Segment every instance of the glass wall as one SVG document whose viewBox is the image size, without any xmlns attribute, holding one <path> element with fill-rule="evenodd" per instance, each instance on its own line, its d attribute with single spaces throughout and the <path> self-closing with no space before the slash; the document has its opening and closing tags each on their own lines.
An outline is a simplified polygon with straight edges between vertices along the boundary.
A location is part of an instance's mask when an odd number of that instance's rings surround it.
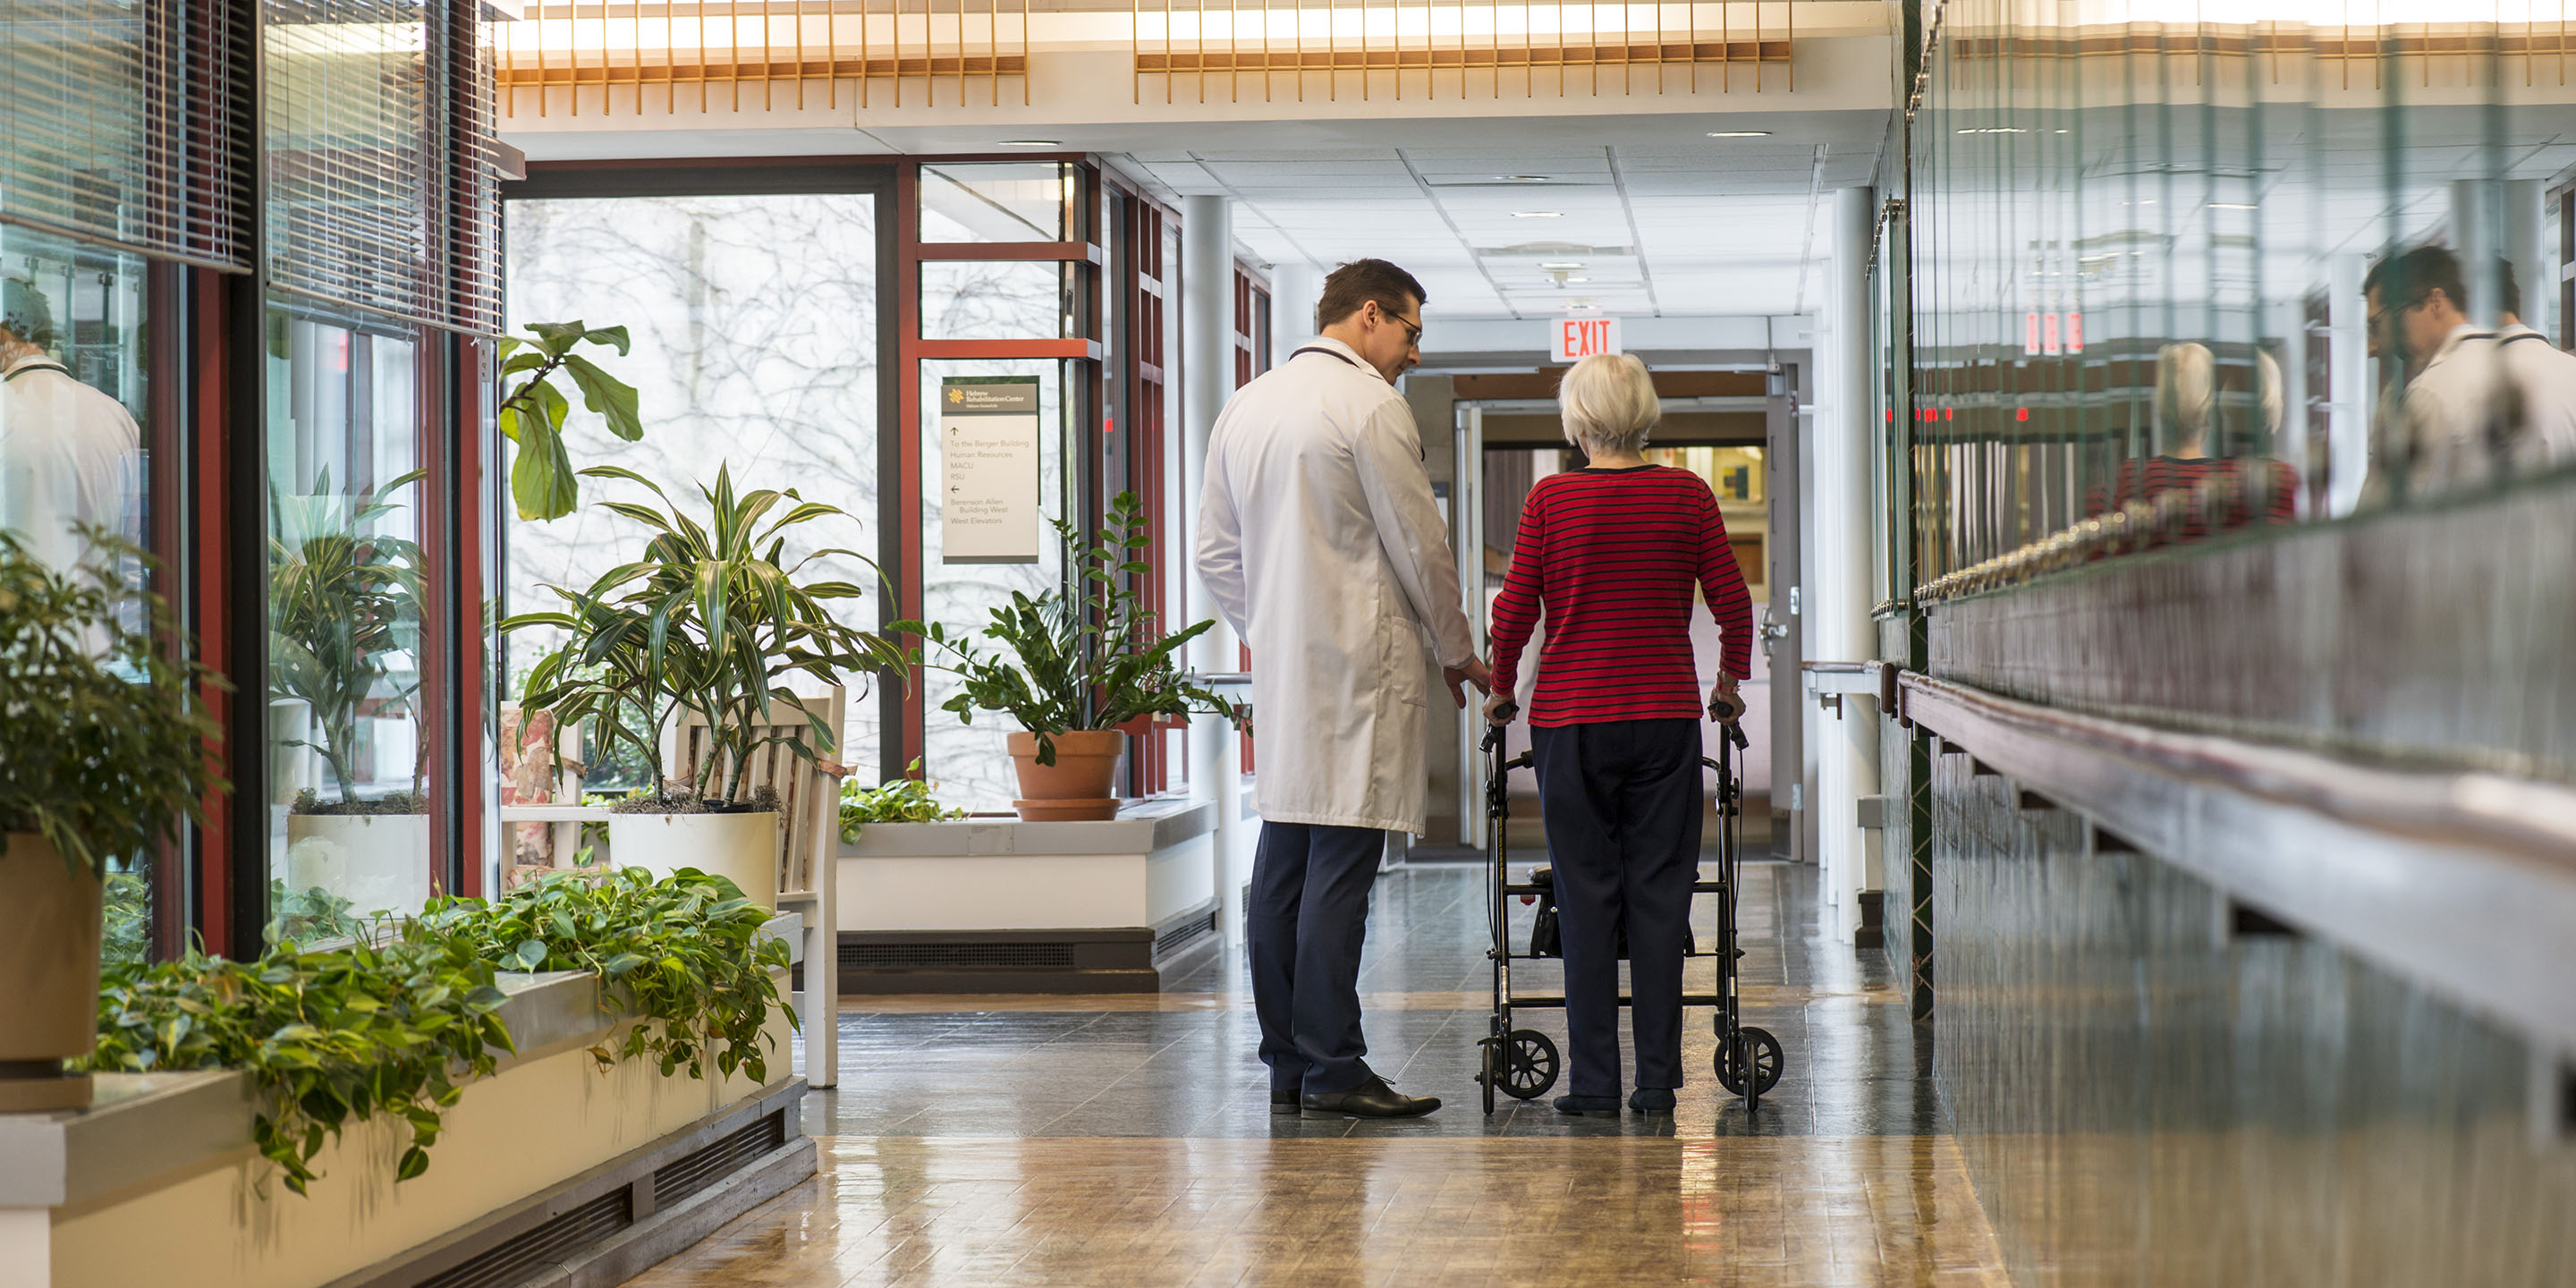
<svg viewBox="0 0 2576 1288">
<path fill-rule="evenodd" d="M 429 739 L 433 707 L 424 687 L 424 626 L 432 617 L 426 568 L 423 406 L 419 346 L 412 333 L 274 305 L 267 325 L 268 687 L 270 937 L 310 938 L 345 931 L 349 917 L 416 912 L 434 888 Z"/>
<path fill-rule="evenodd" d="M 97 525 L 142 546 L 151 530 L 145 466 L 145 270 L 141 258 L 0 225 L 0 525 L 33 557 L 64 572 L 87 566 L 125 585 L 140 585 L 141 567 L 131 560 L 108 560 L 94 551 L 79 525 Z M 148 855 L 116 859 L 108 884 L 106 954 L 117 960 L 149 956 L 152 918 Z"/>
<path fill-rule="evenodd" d="M 954 383 L 1016 377 L 1035 381 L 1038 410 L 1038 502 L 1043 516 L 1051 520 L 1079 512 L 1070 494 L 1065 445 L 1071 420 L 1066 390 L 1071 363 L 1046 359 L 929 360 L 922 363 L 922 510 L 923 620 L 943 623 L 953 632 L 978 633 L 989 623 L 991 610 L 1010 604 L 1013 594 L 1041 595 L 1060 586 L 1064 575 L 1060 546 L 1054 532 L 1040 528 L 1032 562 L 1001 562 L 950 551 L 944 491 L 938 484 L 946 472 L 941 406 Z M 1006 714 L 983 713 L 967 724 L 940 708 L 962 687 L 955 675 L 934 669 L 925 673 L 924 767 L 944 804 L 976 811 L 1008 812 L 1019 793 L 1006 738 L 1018 728 Z M 994 642 L 977 638 L 977 647 L 990 650 Z"/>
<path fill-rule="evenodd" d="M 862 551 L 878 550 L 878 261 L 876 197 L 862 193 L 517 200 L 506 219 L 507 311 L 514 332 L 533 322 L 582 321 L 594 328 L 624 326 L 633 338 L 629 354 L 597 353 L 609 373 L 637 388 L 644 434 L 636 443 L 615 438 L 601 417 L 575 405 L 566 424 L 566 448 L 576 466 L 620 465 L 655 481 L 683 508 L 705 506 L 696 489 L 730 464 L 738 487 L 796 488 L 804 498 L 840 506 L 849 516 L 810 524 L 812 541 Z M 598 507 L 601 498 L 659 503 L 631 482 L 584 480 L 582 509 L 552 523 L 512 521 L 507 536 L 507 611 L 538 611 L 559 603 L 544 586 L 582 587 L 641 550 L 646 528 Z M 864 677 L 852 677 L 840 759 L 871 780 L 878 771 L 880 712 Z M 873 629 L 891 593 L 873 568 L 837 555 L 811 565 L 808 572 L 873 588 L 867 598 L 842 603 L 853 624 Z M 506 641 L 505 694 L 514 698 L 549 641 L 532 631 Z M 610 762 L 587 766 L 585 789 L 611 792 L 645 785 L 643 765 Z"/>
<path fill-rule="evenodd" d="M 2576 115 L 2559 0 L 2467 7 L 2257 4 L 2217 18 L 2195 8 L 2105 0 L 2058 4 L 1956 0 L 1940 8 L 1911 139 L 1912 334 L 1888 333 L 1892 357 L 1911 347 L 1918 584 L 2066 533 L 2090 556 L 2484 492 L 2576 461 L 2576 362 L 2552 353 L 2555 254 L 2544 237 L 2546 197 L 2576 163 L 2567 128 Z"/>
</svg>

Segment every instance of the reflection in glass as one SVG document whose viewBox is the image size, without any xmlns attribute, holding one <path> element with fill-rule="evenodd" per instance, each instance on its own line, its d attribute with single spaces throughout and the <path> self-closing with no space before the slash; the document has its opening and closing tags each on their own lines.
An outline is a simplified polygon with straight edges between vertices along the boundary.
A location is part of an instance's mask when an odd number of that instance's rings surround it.
<svg viewBox="0 0 2576 1288">
<path fill-rule="evenodd" d="M 926 164 L 919 171 L 920 236 L 924 242 L 1060 242 L 1082 239 L 1071 225 L 1080 190 L 1078 170 L 1068 162 L 958 163 Z"/>
<path fill-rule="evenodd" d="M 416 911 L 431 892 L 432 873 L 421 647 L 424 606 L 418 352 L 414 339 L 345 321 L 272 308 L 268 332 L 269 748 L 275 819 L 272 835 L 272 938 L 308 938 L 345 932 L 348 917 Z"/>
<path fill-rule="evenodd" d="M 1921 108 L 1910 121 L 1909 255 L 1911 328 L 1885 332 L 1912 371 L 1911 501 L 1920 520 L 1908 585 L 1921 584 L 2114 514 L 2153 517 L 2151 545 L 2274 521 L 2316 520 L 2487 488 L 2576 459 L 2576 361 L 2552 350 L 2555 262 L 2545 209 L 2576 161 L 2565 139 L 2576 87 L 2559 62 L 2563 4 L 2405 13 L 2355 4 L 2231 14 L 2105 3 L 2032 6 L 1969 0 L 1949 5 L 1928 51 Z M 2405 289 L 2366 297 L 2366 283 L 2395 273 Z"/>
<path fill-rule="evenodd" d="M 35 558 L 65 571 L 96 562 L 81 527 L 93 524 L 140 546 L 150 531 L 140 414 L 146 409 L 143 366 L 144 266 L 140 258 L 0 226 L 0 522 Z M 142 960 L 150 955 L 152 898 L 147 855 L 113 859 L 107 881 L 105 955 L 109 960 Z M 141 587 L 142 569 L 129 561 L 112 571 L 128 585 Z"/>
<path fill-rule="evenodd" d="M 631 444 L 613 436 L 598 415 L 574 406 L 565 428 L 566 449 L 576 464 L 628 467 L 684 498 L 729 459 L 744 485 L 796 488 L 807 498 L 841 506 L 851 517 L 832 520 L 827 544 L 872 553 L 878 549 L 877 198 L 867 194 L 807 194 L 512 201 L 506 217 L 509 327 L 569 320 L 629 328 L 634 344 L 626 358 L 601 357 L 614 375 L 638 388 L 644 436 Z M 540 585 L 586 586 L 641 546 L 648 532 L 632 521 L 587 505 L 559 521 L 510 525 L 506 590 L 511 611 L 533 611 L 556 604 Z M 852 688 L 839 759 L 870 781 L 880 772 L 880 704 Z M 839 602 L 847 624 L 869 628 L 890 605 L 877 571 L 853 560 L 830 556 L 813 570 L 869 588 L 867 598 Z M 505 694 L 519 693 L 527 669 L 554 642 L 531 630 L 509 640 Z M 585 765 L 584 788 L 607 792 L 647 785 L 641 761 Z M 551 860 L 546 828 L 535 827 L 518 841 L 520 862 Z"/>
</svg>

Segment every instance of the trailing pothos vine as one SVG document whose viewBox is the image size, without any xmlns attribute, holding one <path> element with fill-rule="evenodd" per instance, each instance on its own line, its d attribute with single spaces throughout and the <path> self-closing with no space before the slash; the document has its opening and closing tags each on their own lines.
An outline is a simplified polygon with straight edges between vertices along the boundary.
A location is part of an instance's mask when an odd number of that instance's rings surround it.
<svg viewBox="0 0 2576 1288">
<path fill-rule="evenodd" d="M 401 1181 L 424 1173 L 446 1109 L 515 1048 L 500 1015 L 502 971 L 586 970 L 600 977 L 603 1007 L 638 1018 L 590 1052 L 604 1071 L 622 1060 L 654 1059 L 662 1073 L 704 1078 L 706 1066 L 767 1082 L 767 1012 L 774 1006 L 794 1020 L 770 973 L 787 965 L 786 945 L 757 934 L 770 915 L 723 878 L 687 871 L 659 881 L 631 868 L 602 874 L 549 874 L 496 900 L 438 899 L 419 918 L 387 918 L 349 947 L 307 952 L 290 941 L 247 963 L 194 953 L 173 963 L 110 963 L 105 972 L 93 1070 L 248 1069 L 256 1085 L 255 1144 L 300 1195 L 317 1176 L 311 1161 L 350 1124 L 378 1117 L 400 1119 L 411 1135 L 396 1168 Z"/>
</svg>

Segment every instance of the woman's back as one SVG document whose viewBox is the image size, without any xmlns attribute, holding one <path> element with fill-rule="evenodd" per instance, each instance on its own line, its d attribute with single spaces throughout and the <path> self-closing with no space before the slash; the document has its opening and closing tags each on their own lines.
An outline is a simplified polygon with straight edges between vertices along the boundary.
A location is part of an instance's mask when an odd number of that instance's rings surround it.
<svg viewBox="0 0 2576 1288">
<path fill-rule="evenodd" d="M 1688 630 L 1693 585 L 1701 586 L 1723 634 L 1724 668 L 1741 679 L 1750 666 L 1750 600 L 1732 552 L 1715 498 L 1704 481 L 1690 471 L 1652 465 L 1613 470 L 1575 470 L 1542 478 L 1525 503 L 1507 582 L 1494 607 L 1496 692 L 1508 692 L 1530 632 L 1543 611 L 1547 627 L 1529 719 L 1539 728 L 1599 721 L 1699 717 L 1702 699 Z"/>
</svg>

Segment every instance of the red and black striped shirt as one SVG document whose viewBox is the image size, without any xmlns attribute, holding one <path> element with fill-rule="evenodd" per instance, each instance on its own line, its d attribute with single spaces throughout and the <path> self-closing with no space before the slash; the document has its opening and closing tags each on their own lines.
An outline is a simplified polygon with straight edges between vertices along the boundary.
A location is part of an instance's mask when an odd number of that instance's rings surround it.
<svg viewBox="0 0 2576 1288">
<path fill-rule="evenodd" d="M 2286 524 L 2296 522 L 2297 471 L 2285 462 L 2255 458 L 2183 458 L 2159 456 L 2122 461 L 2111 489 L 2096 486 L 2088 492 L 2087 517 L 2098 517 L 2136 501 L 2149 500 L 2168 491 L 2196 488 L 2212 476 L 2229 478 L 2231 495 L 2215 526 L 2222 530 L 2262 523 Z M 2232 482 L 2253 468 L 2266 471 L 2259 485 L 2264 499 L 2261 510 L 2247 504 Z M 2186 522 L 2171 540 L 2188 541 L 2209 536 L 2213 526 L 2196 518 Z"/>
<path fill-rule="evenodd" d="M 1525 501 L 1507 580 L 1493 608 L 1494 691 L 1512 692 L 1523 651 L 1543 609 L 1548 628 L 1529 716 L 1533 726 L 1548 727 L 1617 720 L 1700 717 L 1704 711 L 1689 631 L 1693 584 L 1698 584 L 1722 633 L 1723 667 L 1741 680 L 1750 672 L 1751 602 L 1731 548 L 1715 496 L 1698 475 L 1674 467 L 1642 466 L 1615 470 L 1575 470 L 1542 478 Z"/>
</svg>

